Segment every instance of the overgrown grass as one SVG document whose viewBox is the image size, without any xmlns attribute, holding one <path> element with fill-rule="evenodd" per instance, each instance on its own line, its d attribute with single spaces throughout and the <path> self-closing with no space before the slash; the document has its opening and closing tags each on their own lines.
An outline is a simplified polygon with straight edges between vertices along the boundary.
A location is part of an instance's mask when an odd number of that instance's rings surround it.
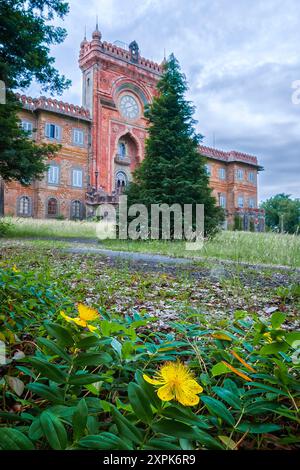
<svg viewBox="0 0 300 470">
<path fill-rule="evenodd" d="M 102 242 L 106 248 L 129 251 L 156 253 L 178 257 L 187 257 L 191 258 L 204 257 L 247 262 L 255 264 L 259 263 L 264 264 L 275 264 L 296 267 L 300 267 L 300 237 L 295 235 L 268 233 L 258 233 L 222 231 L 213 239 L 205 242 L 203 250 L 188 251 L 184 242 L 180 241 L 171 242 L 154 240 L 144 241 L 122 240 L 106 240 Z"/>
<path fill-rule="evenodd" d="M 57 220 L 24 218 L 14 218 L 8 217 L 2 220 L 7 221 L 9 227 L 9 231 L 6 236 L 17 237 L 63 237 L 70 238 L 74 237 L 81 238 L 96 238 L 96 223 L 93 222 L 81 221 Z"/>
<path fill-rule="evenodd" d="M 186 250 L 185 242 L 181 241 L 176 242 L 152 240 L 139 241 L 127 240 L 101 240 L 101 245 L 106 248 L 115 250 L 162 254 L 175 257 L 202 258 L 212 258 L 247 262 L 255 264 L 270 264 L 300 267 L 300 237 L 295 235 L 268 233 L 259 233 L 222 231 L 213 239 L 205 242 L 203 250 Z M 71 238 L 96 239 L 96 223 L 84 221 L 80 222 L 53 220 L 45 220 L 14 218 L 6 218 L 9 224 L 9 232 L 5 236 L 14 237 L 46 237 L 51 238 L 60 237 Z"/>
</svg>

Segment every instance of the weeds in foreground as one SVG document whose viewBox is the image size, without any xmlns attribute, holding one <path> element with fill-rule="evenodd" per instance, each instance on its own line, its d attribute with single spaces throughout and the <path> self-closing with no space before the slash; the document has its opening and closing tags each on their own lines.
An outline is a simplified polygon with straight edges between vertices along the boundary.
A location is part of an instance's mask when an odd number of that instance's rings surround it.
<svg viewBox="0 0 300 470">
<path fill-rule="evenodd" d="M 0 337 L 6 344 L 7 362 L 1 366 L 0 388 L 2 393 L 0 437 L 0 448 L 5 449 L 191 449 L 252 449 L 299 448 L 299 350 L 300 332 L 284 330 L 285 313 L 275 312 L 269 320 L 261 320 L 257 315 L 237 310 L 232 321 L 228 319 L 220 330 L 202 316 L 195 314 L 170 323 L 167 328 L 159 330 L 156 318 L 132 311 L 124 315 L 112 314 L 105 309 L 77 307 L 56 288 L 40 281 L 39 288 L 30 293 L 34 306 L 27 302 L 23 312 L 18 301 L 11 303 L 11 297 L 20 289 L 30 289 L 33 273 L 25 273 L 15 267 L 1 270 L 1 282 L 11 285 L 11 295 L 3 294 L 1 301 L 5 308 L 1 321 Z M 191 381 L 187 391 L 170 368 L 177 364 Z M 165 383 L 148 383 L 161 377 Z M 166 385 L 169 389 L 159 393 L 155 391 Z M 193 389 L 193 399 L 187 399 Z M 164 367 L 169 367 L 167 375 L 164 371 Z"/>
</svg>

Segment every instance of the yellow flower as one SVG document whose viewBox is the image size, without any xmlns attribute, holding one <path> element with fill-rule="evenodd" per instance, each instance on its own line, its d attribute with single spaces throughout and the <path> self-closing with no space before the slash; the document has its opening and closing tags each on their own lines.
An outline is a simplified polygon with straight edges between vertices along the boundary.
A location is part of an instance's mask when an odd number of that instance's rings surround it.
<svg viewBox="0 0 300 470">
<path fill-rule="evenodd" d="M 95 331 L 96 327 L 92 325 L 89 325 L 88 322 L 92 321 L 98 318 L 99 316 L 98 311 L 90 307 L 86 306 L 82 304 L 78 304 L 78 310 L 79 316 L 74 318 L 75 317 L 70 317 L 66 315 L 63 311 L 60 312 L 61 316 L 68 322 L 77 324 L 78 325 L 83 327 L 87 327 L 90 331 Z"/>
<path fill-rule="evenodd" d="M 196 395 L 200 393 L 204 390 L 196 381 L 191 371 L 183 364 L 178 361 L 176 362 L 169 362 L 162 366 L 153 379 L 144 374 L 143 376 L 144 380 L 159 387 L 157 391 L 158 397 L 163 401 L 169 401 L 174 399 L 185 406 L 193 406 L 199 403 L 199 397 Z"/>
<path fill-rule="evenodd" d="M 15 263 L 12 268 L 12 270 L 16 273 L 20 272 L 17 268 Z"/>
<path fill-rule="evenodd" d="M 263 335 L 268 343 L 272 343 L 272 338 L 270 332 L 267 332 L 263 334 Z"/>
</svg>

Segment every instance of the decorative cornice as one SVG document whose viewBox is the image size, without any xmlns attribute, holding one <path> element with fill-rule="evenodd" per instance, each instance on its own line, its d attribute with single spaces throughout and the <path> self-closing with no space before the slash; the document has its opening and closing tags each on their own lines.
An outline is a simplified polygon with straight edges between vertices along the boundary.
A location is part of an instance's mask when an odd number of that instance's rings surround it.
<svg viewBox="0 0 300 470">
<path fill-rule="evenodd" d="M 228 163 L 233 162 L 240 162 L 245 163 L 249 165 L 257 167 L 260 170 L 264 169 L 258 165 L 257 157 L 244 153 L 232 150 L 227 152 L 218 149 L 200 145 L 199 148 L 199 153 L 205 157 L 210 158 Z"/>
<path fill-rule="evenodd" d="M 50 112 L 56 113 L 90 122 L 91 118 L 89 110 L 79 106 L 56 100 L 57 99 L 47 98 L 42 96 L 38 98 L 34 98 L 23 95 L 17 93 L 15 96 L 19 99 L 22 104 L 23 108 L 33 111 L 40 110 L 44 110 Z"/>
</svg>

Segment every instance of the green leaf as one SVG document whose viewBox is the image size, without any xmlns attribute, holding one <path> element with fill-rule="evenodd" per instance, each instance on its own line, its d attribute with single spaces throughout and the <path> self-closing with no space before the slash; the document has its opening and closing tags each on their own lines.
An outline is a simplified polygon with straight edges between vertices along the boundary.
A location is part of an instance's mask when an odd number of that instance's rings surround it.
<svg viewBox="0 0 300 470">
<path fill-rule="evenodd" d="M 98 435 L 90 435 L 82 438 L 79 442 L 79 446 L 93 450 L 132 450 L 133 448 L 123 440 L 122 440 L 117 436 L 111 433 L 107 432 L 103 432 Z"/>
<path fill-rule="evenodd" d="M 206 423 L 207 419 L 203 416 L 194 414 L 190 409 L 182 409 L 178 407 L 174 406 L 168 406 L 170 407 L 163 408 L 161 412 L 162 415 L 169 418 L 175 419 L 182 422 L 205 429 L 209 429 L 211 427 Z"/>
<path fill-rule="evenodd" d="M 107 353 L 105 352 L 99 353 L 93 352 L 90 352 L 86 353 L 82 353 L 74 359 L 74 365 L 79 366 L 97 365 L 108 364 L 112 362 L 113 360 L 111 356 Z"/>
<path fill-rule="evenodd" d="M 87 374 L 81 373 L 79 374 L 74 374 L 69 377 L 69 381 L 68 381 L 70 385 L 85 385 L 101 381 L 103 377 L 99 375 L 86 373 Z"/>
<path fill-rule="evenodd" d="M 6 427 L 2 427 L 0 430 L 0 450 L 34 450 L 34 446 L 30 439 L 23 434 L 23 433 L 18 430 L 11 428 Z"/>
<path fill-rule="evenodd" d="M 154 387 L 150 384 L 144 380 L 143 376 L 141 371 L 137 371 L 135 374 L 135 379 L 138 384 L 142 389 L 146 395 L 151 405 L 157 409 L 161 409 L 162 405 L 162 401 L 158 397 Z"/>
<path fill-rule="evenodd" d="M 201 396 L 201 399 L 211 413 L 219 417 L 232 426 L 236 423 L 235 422 L 234 418 L 231 413 L 225 406 L 222 402 L 211 397 L 207 396 Z"/>
<path fill-rule="evenodd" d="M 190 440 L 184 438 L 180 438 L 179 440 L 180 446 L 182 450 L 193 450 L 194 448 Z"/>
<path fill-rule="evenodd" d="M 48 386 L 44 384 L 36 383 L 31 383 L 27 385 L 27 389 L 48 400 L 55 403 L 63 403 L 64 401 L 63 391 L 61 390 L 56 386 L 52 385 Z"/>
<path fill-rule="evenodd" d="M 128 386 L 128 395 L 130 403 L 134 412 L 139 419 L 145 423 L 150 424 L 153 416 L 150 404 L 148 399 L 142 388 L 134 382 L 130 382 Z"/>
<path fill-rule="evenodd" d="M 37 417 L 32 423 L 30 426 L 28 433 L 29 438 L 34 441 L 39 440 L 43 435 L 43 430 L 41 426 L 39 417 Z"/>
<path fill-rule="evenodd" d="M 283 395 L 288 397 L 289 396 L 288 393 L 284 392 L 284 391 L 274 387 L 258 382 L 250 382 L 246 384 L 251 387 L 257 387 L 257 389 L 256 390 L 261 392 L 265 391 L 273 393 L 277 395 Z M 244 394 L 247 395 L 248 391 Z"/>
<path fill-rule="evenodd" d="M 229 371 L 228 367 L 222 362 L 219 362 L 212 367 L 211 372 L 213 377 L 228 373 Z"/>
<path fill-rule="evenodd" d="M 286 318 L 286 314 L 285 314 L 281 312 L 277 311 L 273 313 L 271 317 L 271 324 L 273 329 L 275 329 L 279 328 L 280 325 L 284 322 Z"/>
<path fill-rule="evenodd" d="M 89 335 L 84 337 L 77 343 L 77 347 L 80 349 L 84 350 L 88 349 L 92 347 L 98 346 L 100 342 L 99 338 L 96 335 L 92 334 L 94 335 Z"/>
<path fill-rule="evenodd" d="M 61 345 L 65 347 L 69 347 L 74 345 L 74 340 L 71 334 L 68 329 L 56 323 L 45 322 L 45 327 L 50 336 L 55 337 Z"/>
<path fill-rule="evenodd" d="M 276 431 L 279 431 L 281 428 L 281 426 L 274 424 L 259 424 L 245 423 L 241 423 L 237 428 L 238 431 L 245 433 L 245 432 L 249 432 L 253 434 L 259 434 L 268 433 Z"/>
<path fill-rule="evenodd" d="M 225 445 L 227 450 L 228 449 L 233 450 L 237 450 L 237 443 L 234 442 L 229 436 L 219 435 L 218 437 Z"/>
<path fill-rule="evenodd" d="M 231 406 L 238 410 L 240 410 L 242 406 L 239 396 L 233 393 L 229 390 L 225 388 L 216 386 L 211 389 L 216 393 L 219 397 Z"/>
<path fill-rule="evenodd" d="M 55 450 L 62 450 L 66 448 L 67 444 L 67 434 L 65 429 L 60 419 L 50 412 L 48 411 L 43 411 L 40 416 L 40 423 L 43 433 L 51 448 Z"/>
<path fill-rule="evenodd" d="M 300 341 L 300 333 L 299 331 L 295 331 L 295 332 L 288 333 L 285 338 L 285 341 L 291 346 L 293 346 L 293 343 L 297 341 Z"/>
<path fill-rule="evenodd" d="M 122 345 L 117 339 L 113 338 L 111 342 L 111 345 L 113 349 L 117 352 L 120 357 L 122 357 Z"/>
<path fill-rule="evenodd" d="M 166 419 L 162 419 L 157 423 L 152 424 L 152 429 L 157 433 L 164 434 L 168 436 L 172 436 L 178 438 L 184 438 L 188 439 L 197 440 L 197 436 L 198 436 L 197 432 L 198 430 L 193 428 L 193 427 L 181 422 L 176 420 Z"/>
<path fill-rule="evenodd" d="M 83 435 L 87 425 L 88 414 L 88 410 L 86 402 L 84 398 L 82 398 L 79 402 L 75 409 L 73 416 L 72 422 L 73 426 L 73 430 L 74 440 L 76 441 L 80 439 Z"/>
<path fill-rule="evenodd" d="M 45 377 L 57 383 L 65 383 L 66 381 L 66 375 L 57 365 L 50 363 L 45 360 L 39 359 L 34 357 L 29 359 L 30 363 L 34 366 L 35 369 Z"/>
<path fill-rule="evenodd" d="M 164 434 L 178 438 L 183 438 L 188 439 L 199 442 L 203 445 L 208 449 L 223 449 L 222 445 L 215 439 L 206 432 L 200 429 L 187 425 L 176 420 L 171 420 L 163 419 L 156 423 L 151 426 L 153 430 L 157 433 Z"/>
<path fill-rule="evenodd" d="M 69 355 L 65 353 L 66 352 L 53 341 L 46 338 L 39 337 L 37 340 L 38 345 L 41 345 L 54 354 L 64 359 L 67 363 L 71 363 L 71 359 Z"/>
<path fill-rule="evenodd" d="M 112 411 L 112 415 L 114 419 L 114 421 L 117 426 L 119 434 L 124 437 L 129 439 L 137 444 L 141 443 L 143 439 L 143 434 L 141 430 L 139 429 L 133 424 L 116 409 L 114 408 Z"/>
<path fill-rule="evenodd" d="M 180 448 L 178 445 L 168 438 L 153 438 L 148 441 L 146 445 L 144 445 L 142 449 L 145 450 L 180 450 Z"/>
<path fill-rule="evenodd" d="M 285 342 L 276 342 L 268 344 L 267 344 L 262 347 L 259 352 L 262 355 L 276 354 L 280 352 L 285 352 L 289 350 L 289 344 L 288 344 Z"/>
</svg>

